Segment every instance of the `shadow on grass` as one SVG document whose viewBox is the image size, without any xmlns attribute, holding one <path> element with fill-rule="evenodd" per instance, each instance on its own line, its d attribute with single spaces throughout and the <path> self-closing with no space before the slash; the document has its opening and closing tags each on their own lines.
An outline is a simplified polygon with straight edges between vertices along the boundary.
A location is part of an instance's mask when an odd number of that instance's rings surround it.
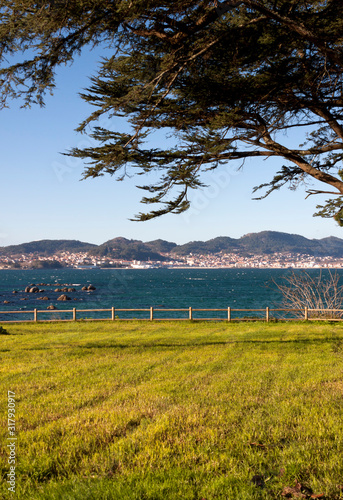
<svg viewBox="0 0 343 500">
<path fill-rule="evenodd" d="M 69 344 L 34 347 L 28 347 L 18 348 L 18 350 L 27 351 L 53 350 L 70 348 L 85 349 L 131 349 L 144 348 L 148 349 L 155 348 L 177 348 L 194 347 L 221 346 L 239 344 L 265 345 L 274 344 L 302 344 L 306 345 L 313 344 L 323 344 L 342 341 L 342 337 L 329 337 L 331 338 L 319 339 L 310 339 L 268 340 L 263 340 L 255 339 L 251 340 L 247 339 L 210 342 L 171 343 L 153 343 L 112 344 L 96 343 L 81 345 L 83 344 Z M 6 352 L 10 349 L 2 350 L 0 348 L 0 352 Z"/>
</svg>

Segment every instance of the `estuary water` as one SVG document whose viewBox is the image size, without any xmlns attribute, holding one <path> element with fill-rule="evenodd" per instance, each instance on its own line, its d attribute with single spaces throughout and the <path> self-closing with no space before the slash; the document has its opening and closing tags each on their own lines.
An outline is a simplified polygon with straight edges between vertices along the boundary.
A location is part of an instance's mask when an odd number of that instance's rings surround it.
<svg viewBox="0 0 343 500">
<path fill-rule="evenodd" d="M 76 309 L 129 308 L 185 308 L 231 308 L 254 309 L 279 306 L 283 298 L 272 281 L 283 282 L 283 277 L 291 271 L 284 269 L 128 269 L 99 269 L 83 270 L 65 268 L 56 270 L 0 270 L 0 322 L 15 317 L 1 314 L 2 311 L 31 311 L 35 308 L 46 311 L 48 305 L 52 304 L 59 309 Z M 39 293 L 25 293 L 25 287 L 34 283 L 43 291 Z M 75 288 L 74 292 L 58 292 L 54 290 L 66 286 Z M 62 293 L 66 293 L 72 300 L 63 302 L 56 300 Z M 91 284 L 97 289 L 93 291 L 82 291 L 81 288 Z M 147 317 L 147 313 L 142 312 L 133 314 L 136 318 Z M 27 315 L 20 314 L 20 319 L 32 319 L 32 313 Z M 319 275 L 320 269 L 307 271 L 312 275 Z M 109 317 L 109 313 L 99 313 L 97 317 Z M 94 313 L 81 315 L 78 317 L 94 317 Z M 166 313 L 164 317 L 174 317 L 173 313 Z M 48 297 L 49 300 L 39 300 L 40 297 Z M 48 319 L 48 313 L 42 317 L 42 319 Z M 339 274 L 343 275 L 343 270 L 338 270 Z M 159 315 L 163 318 L 163 310 Z M 128 317 L 123 312 L 122 317 Z"/>
</svg>

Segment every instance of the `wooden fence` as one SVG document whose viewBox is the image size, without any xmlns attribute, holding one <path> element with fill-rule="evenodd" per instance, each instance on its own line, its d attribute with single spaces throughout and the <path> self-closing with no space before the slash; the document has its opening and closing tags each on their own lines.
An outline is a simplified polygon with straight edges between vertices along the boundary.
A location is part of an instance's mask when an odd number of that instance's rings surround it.
<svg viewBox="0 0 343 500">
<path fill-rule="evenodd" d="M 303 309 L 277 309 L 268 307 L 260 309 L 215 308 L 208 309 L 204 308 L 154 308 L 154 307 L 134 309 L 112 307 L 107 309 L 65 309 L 43 310 L 0 311 L 0 323 L 29 322 L 78 321 L 128 321 L 132 320 L 153 321 L 180 321 L 184 320 L 203 321 L 265 321 L 267 322 L 275 320 L 291 321 L 298 320 L 320 320 L 343 321 L 343 310 L 339 309 L 310 309 L 306 307 Z M 80 317 L 92 312 L 110 313 L 104 317 L 98 318 Z M 177 316 L 171 317 L 159 316 L 160 313 L 183 313 L 182 317 Z M 126 313 L 144 313 L 142 317 L 124 317 Z M 16 319 L 2 320 L 3 315 L 16 315 Z M 17 315 L 31 315 L 31 319 L 18 319 Z M 206 317 L 202 316 L 203 313 L 211 317 Z M 222 313 L 213 315 L 208 313 L 218 313 Z M 120 312 L 125 314 L 119 317 Z M 281 313 L 287 313 L 283 316 Z"/>
</svg>

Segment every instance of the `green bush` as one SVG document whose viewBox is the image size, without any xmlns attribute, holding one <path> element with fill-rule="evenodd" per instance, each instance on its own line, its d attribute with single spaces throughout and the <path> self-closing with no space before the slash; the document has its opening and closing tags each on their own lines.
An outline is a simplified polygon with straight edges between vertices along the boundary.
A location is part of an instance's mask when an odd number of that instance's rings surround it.
<svg viewBox="0 0 343 500">
<path fill-rule="evenodd" d="M 0 334 L 4 335 L 8 335 L 9 333 L 8 331 L 1 326 L 0 327 Z"/>
</svg>

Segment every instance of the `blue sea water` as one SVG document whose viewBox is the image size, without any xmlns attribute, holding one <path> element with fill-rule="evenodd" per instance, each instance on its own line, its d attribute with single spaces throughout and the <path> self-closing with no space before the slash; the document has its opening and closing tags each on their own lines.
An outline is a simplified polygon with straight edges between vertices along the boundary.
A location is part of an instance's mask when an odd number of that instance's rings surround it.
<svg viewBox="0 0 343 500">
<path fill-rule="evenodd" d="M 107 269 L 81 270 L 65 268 L 57 270 L 0 270 L 0 320 L 13 319 L 1 313 L 1 311 L 31 311 L 35 308 L 45 311 L 49 304 L 53 304 L 59 309 L 76 309 L 129 308 L 189 308 L 230 308 L 255 309 L 279 306 L 283 297 L 271 281 L 282 282 L 282 277 L 291 271 L 284 269 Z M 74 287 L 77 291 L 66 294 L 73 300 L 65 302 L 56 301 L 62 292 L 54 292 L 55 288 L 62 286 Z M 45 290 L 38 294 L 24 293 L 26 285 L 46 283 L 38 287 Z M 82 286 L 93 284 L 97 290 L 85 292 L 81 290 Z M 147 317 L 147 313 L 135 313 L 134 318 Z M 32 314 L 20 315 L 20 319 L 32 319 Z M 93 317 L 95 313 L 79 315 L 79 317 Z M 39 296 L 47 296 L 50 300 L 38 300 Z M 109 317 L 109 313 L 100 313 L 99 317 Z M 310 274 L 318 274 L 320 270 L 311 270 Z M 164 317 L 176 317 L 171 313 L 166 313 Z M 3 304 L 6 299 L 10 304 Z M 163 311 L 158 315 L 163 318 Z M 48 319 L 47 312 L 43 319 Z M 19 292 L 13 295 L 13 290 Z M 206 315 L 199 313 L 199 317 Z"/>
</svg>

